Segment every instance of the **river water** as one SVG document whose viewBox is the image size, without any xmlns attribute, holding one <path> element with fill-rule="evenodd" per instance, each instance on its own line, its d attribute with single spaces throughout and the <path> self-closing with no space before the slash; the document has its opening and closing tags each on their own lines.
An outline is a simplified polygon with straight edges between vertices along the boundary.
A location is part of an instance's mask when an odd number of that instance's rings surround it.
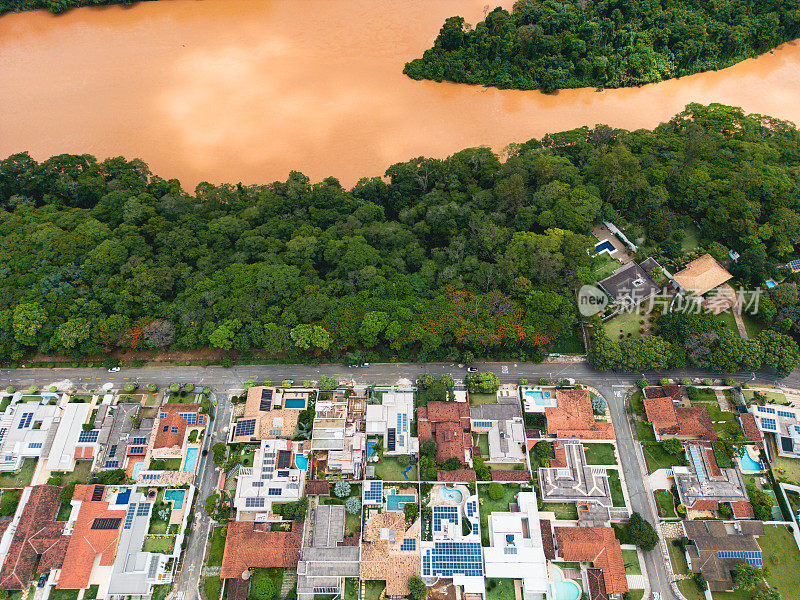
<svg viewBox="0 0 800 600">
<path fill-rule="evenodd" d="M 465 147 L 486 144 L 499 151 L 510 142 L 523 141 L 545 133 L 600 123 L 629 129 L 654 126 L 678 112 L 689 102 L 721 102 L 800 123 L 800 45 L 797 41 L 728 69 L 638 88 L 597 92 L 593 89 L 565 90 L 554 95 L 411 80 L 402 74 L 403 64 L 430 46 L 445 17 L 460 13 L 473 25 L 482 18 L 486 0 L 161 0 L 133 6 L 81 9 L 56 17 L 42 11 L 0 17 L 0 157 L 26 149 L 38 160 L 60 153 L 92 153 L 100 158 L 119 155 L 142 158 L 162 178 L 178 177 L 189 191 L 200 181 L 262 183 L 285 178 L 291 169 L 300 170 L 316 181 L 331 174 L 349 186 L 362 176 L 382 175 L 388 165 L 420 155 L 443 157 Z"/>
</svg>

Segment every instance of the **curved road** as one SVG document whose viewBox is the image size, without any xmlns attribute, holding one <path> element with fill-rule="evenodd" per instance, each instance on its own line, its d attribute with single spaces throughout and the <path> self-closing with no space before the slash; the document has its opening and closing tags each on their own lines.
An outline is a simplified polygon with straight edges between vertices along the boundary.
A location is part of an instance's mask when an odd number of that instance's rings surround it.
<svg viewBox="0 0 800 600">
<path fill-rule="evenodd" d="M 449 374 L 458 382 L 463 381 L 465 369 L 453 363 L 379 363 L 369 367 L 352 369 L 336 364 L 314 365 L 258 365 L 227 368 L 217 366 L 199 367 L 157 366 L 125 369 L 110 374 L 104 369 L 77 369 L 73 368 L 0 370 L 0 387 L 13 385 L 21 389 L 35 384 L 44 389 L 53 383 L 69 381 L 69 387 L 80 390 L 96 390 L 104 386 L 117 388 L 131 381 L 142 384 L 155 383 L 160 386 L 182 381 L 210 387 L 217 393 L 217 416 L 207 440 L 209 445 L 225 438 L 224 430 L 230 418 L 229 392 L 241 390 L 245 381 L 252 379 L 259 382 L 269 378 L 277 383 L 284 379 L 293 379 L 297 385 L 305 380 L 318 381 L 322 375 L 330 375 L 342 382 L 351 382 L 359 385 L 411 383 L 424 373 Z M 625 406 L 625 391 L 643 376 L 654 383 L 662 377 L 721 377 L 717 374 L 688 369 L 664 373 L 622 374 L 598 372 L 585 363 L 527 363 L 499 362 L 474 364 L 478 369 L 496 372 L 502 382 L 516 382 L 523 377 L 535 382 L 543 376 L 555 381 L 568 377 L 596 388 L 609 402 L 623 470 L 632 508 L 655 525 L 657 521 L 654 503 L 649 489 L 645 483 L 645 472 L 640 449 L 634 437 Z M 198 496 L 195 512 L 198 516 L 194 522 L 182 568 L 176 580 L 179 599 L 194 600 L 197 594 L 210 522 L 202 510 L 202 502 L 216 486 L 219 473 L 210 457 L 204 457 L 199 469 Z M 658 546 L 653 552 L 643 553 L 652 591 L 659 591 L 664 600 L 676 600 L 670 586 L 670 570 Z M 764 373 L 744 373 L 733 375 L 739 381 L 773 385 L 779 383 L 800 389 L 800 372 L 796 371 L 783 381 Z"/>
</svg>

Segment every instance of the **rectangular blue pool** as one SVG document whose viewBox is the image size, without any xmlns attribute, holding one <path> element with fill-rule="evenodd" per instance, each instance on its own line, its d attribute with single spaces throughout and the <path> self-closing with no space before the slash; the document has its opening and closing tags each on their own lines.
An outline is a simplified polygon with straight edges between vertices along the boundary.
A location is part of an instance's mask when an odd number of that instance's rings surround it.
<svg viewBox="0 0 800 600">
<path fill-rule="evenodd" d="M 196 467 L 197 457 L 199 452 L 199 448 L 189 448 L 187 451 L 186 459 L 183 466 L 183 471 L 194 471 Z"/>
<path fill-rule="evenodd" d="M 393 493 L 387 496 L 387 510 L 392 511 L 403 511 L 403 506 L 407 503 L 412 503 L 416 500 L 415 496 L 409 495 L 397 495 Z"/>
<path fill-rule="evenodd" d="M 291 408 L 306 409 L 306 400 L 303 398 L 289 398 L 284 400 L 284 408 Z"/>
<path fill-rule="evenodd" d="M 181 489 L 171 489 L 164 492 L 164 501 L 173 500 L 173 508 L 176 510 L 180 510 L 182 507 L 185 495 L 185 490 Z"/>
</svg>

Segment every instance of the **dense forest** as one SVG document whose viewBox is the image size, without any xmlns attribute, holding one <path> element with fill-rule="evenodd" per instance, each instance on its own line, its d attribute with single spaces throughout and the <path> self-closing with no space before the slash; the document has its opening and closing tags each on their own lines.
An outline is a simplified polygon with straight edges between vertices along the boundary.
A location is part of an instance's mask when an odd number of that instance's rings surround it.
<svg viewBox="0 0 800 600">
<path fill-rule="evenodd" d="M 413 78 L 487 85 L 501 88 L 538 89 L 548 92 L 563 88 L 636 86 L 710 70 L 720 69 L 765 52 L 787 41 L 800 37 L 800 0 L 612 0 L 566 3 L 549 0 L 517 0 L 511 12 L 496 8 L 472 29 L 462 17 L 454 16 L 446 20 L 434 44 L 423 56 L 406 64 L 404 73 Z"/>
<path fill-rule="evenodd" d="M 73 8 L 92 6 L 98 6 L 119 4 L 128 6 L 144 0 L 0 0 L 0 15 L 9 13 L 36 10 L 47 10 L 55 14 L 59 14 Z"/>
<path fill-rule="evenodd" d="M 535 360 L 571 339 L 582 352 L 574 293 L 582 284 L 596 281 L 599 258 L 589 252 L 596 241 L 589 233 L 594 223 L 610 219 L 641 243 L 640 257 L 653 256 L 672 269 L 687 261 L 680 247 L 688 227 L 698 230 L 698 249 L 724 257 L 730 248 L 741 252 L 736 280 L 751 286 L 777 274 L 775 263 L 795 257 L 800 238 L 800 134 L 792 124 L 719 105 L 693 105 L 654 131 L 628 132 L 601 126 L 554 134 L 507 148 L 505 162 L 487 148 L 469 148 L 442 160 L 420 157 L 388 167 L 385 178 L 363 179 L 348 191 L 333 177 L 313 184 L 300 172 L 292 172 L 286 181 L 259 186 L 199 184 L 192 195 L 177 182 L 152 175 L 143 161 L 112 158 L 100 162 L 88 155 L 60 155 L 38 163 L 25 152 L 0 161 L 0 355 L 10 362 L 38 352 L 79 357 L 136 349 L 196 349 L 208 346 L 246 357 L 259 356 L 297 360 L 446 359 L 467 361 L 488 356 Z M 600 339 L 599 366 L 640 370 L 642 363 L 623 358 L 653 356 L 649 344 L 667 344 L 670 352 L 653 357 L 654 365 L 701 364 L 727 339 L 702 339 L 704 352 L 694 352 L 683 329 L 665 319 L 656 335 L 621 342 Z M 800 336 L 800 305 L 795 284 L 789 279 L 776 288 L 781 294 L 759 318 L 785 351 L 784 368 L 798 352 L 790 336 Z M 707 366 L 727 371 L 745 365 L 741 356 Z"/>
</svg>

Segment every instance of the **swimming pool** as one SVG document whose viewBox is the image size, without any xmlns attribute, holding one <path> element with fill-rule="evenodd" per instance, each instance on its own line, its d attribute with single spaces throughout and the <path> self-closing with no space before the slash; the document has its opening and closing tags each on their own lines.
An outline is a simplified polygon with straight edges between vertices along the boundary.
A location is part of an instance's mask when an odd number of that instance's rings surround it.
<svg viewBox="0 0 800 600">
<path fill-rule="evenodd" d="M 134 480 L 137 478 L 139 473 L 142 469 L 144 462 L 142 461 L 135 463 L 133 469 L 132 473 L 132 477 Z"/>
<path fill-rule="evenodd" d="M 548 390 L 535 389 L 524 392 L 524 397 L 536 406 L 555 406 L 555 400 L 552 393 Z"/>
<path fill-rule="evenodd" d="M 604 251 L 610 253 L 615 251 L 614 245 L 608 240 L 605 240 L 595 245 L 595 252 L 596 254 L 600 253 Z"/>
<path fill-rule="evenodd" d="M 306 409 L 306 400 L 303 398 L 288 398 L 284 400 L 284 408 L 288 409 L 293 408 Z"/>
<path fill-rule="evenodd" d="M 439 493 L 440 498 L 445 501 L 451 501 L 460 504 L 463 499 L 463 495 L 461 491 L 443 486 L 440 488 Z"/>
<path fill-rule="evenodd" d="M 176 510 L 180 510 L 182 507 L 185 495 L 185 490 L 181 489 L 171 489 L 164 492 L 164 501 L 173 500 L 173 508 Z"/>
<path fill-rule="evenodd" d="M 772 288 L 776 287 L 777 283 L 774 280 L 770 279 L 768 280 L 766 280 L 765 284 L 768 289 L 772 289 Z"/>
<path fill-rule="evenodd" d="M 407 503 L 412 503 L 416 500 L 415 496 L 411 495 L 397 495 L 393 492 L 387 496 L 387 510 L 392 511 L 403 511 L 403 506 Z"/>
<path fill-rule="evenodd" d="M 196 467 L 197 457 L 199 452 L 198 448 L 188 448 L 186 458 L 182 471 L 194 471 Z"/>
<path fill-rule="evenodd" d="M 563 578 L 563 574 L 559 568 L 553 567 L 553 581 L 551 585 L 554 600 L 578 600 L 581 596 L 582 591 L 579 585 L 573 580 Z"/>
<path fill-rule="evenodd" d="M 753 460 L 749 453 L 744 449 L 739 456 L 739 462 L 740 468 L 742 472 L 758 472 L 763 470 L 761 463 L 762 462 Z"/>
<path fill-rule="evenodd" d="M 306 470 L 308 465 L 308 459 L 304 455 L 298 454 L 295 457 L 295 463 L 298 469 L 302 470 Z"/>
<path fill-rule="evenodd" d="M 374 448 L 376 442 L 372 441 L 368 441 L 367 444 L 367 454 L 368 458 L 370 458 L 377 455 L 377 454 Z"/>
</svg>

